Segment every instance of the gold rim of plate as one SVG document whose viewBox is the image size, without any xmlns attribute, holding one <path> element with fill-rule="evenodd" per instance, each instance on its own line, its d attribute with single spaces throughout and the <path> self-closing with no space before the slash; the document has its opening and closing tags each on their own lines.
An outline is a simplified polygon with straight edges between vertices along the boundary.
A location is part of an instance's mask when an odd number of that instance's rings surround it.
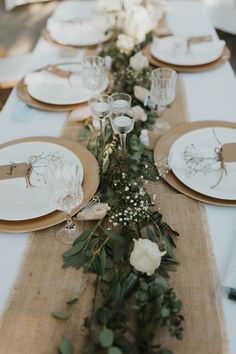
<svg viewBox="0 0 236 354">
<path fill-rule="evenodd" d="M 11 145 L 16 145 L 20 143 L 29 142 L 39 141 L 57 144 L 62 146 L 73 152 L 76 156 L 80 159 L 84 169 L 84 175 L 83 186 L 84 196 L 83 201 L 80 206 L 73 211 L 74 216 L 83 206 L 87 204 L 96 192 L 99 185 L 99 167 L 97 161 L 93 155 L 84 147 L 79 144 L 67 139 L 62 138 L 48 137 L 33 137 L 31 138 L 27 138 L 14 140 L 1 145 L 0 144 L 0 149 L 4 148 Z M 0 232 L 18 233 L 35 231 L 44 229 L 58 224 L 66 220 L 65 214 L 60 211 L 55 211 L 53 212 L 41 217 L 28 220 L 20 221 L 10 221 L 0 220 Z"/>
<path fill-rule="evenodd" d="M 148 59 L 149 63 L 155 66 L 169 68 L 174 70 L 177 72 L 190 72 L 188 73 L 200 72 L 212 69 L 220 65 L 227 60 L 229 60 L 231 56 L 231 52 L 227 46 L 225 46 L 223 53 L 218 59 L 209 63 L 200 65 L 189 66 L 169 64 L 159 60 L 154 57 L 151 53 L 151 45 L 148 45 L 144 50 L 145 55 Z"/>
<path fill-rule="evenodd" d="M 197 121 L 195 122 L 185 123 L 177 126 L 173 128 L 159 139 L 155 145 L 154 154 L 154 158 L 155 162 L 156 162 L 163 158 L 168 156 L 171 147 L 176 140 L 185 133 L 193 131 L 197 129 L 213 127 L 223 127 L 236 129 L 236 123 L 231 122 L 217 121 Z M 201 202 L 221 206 L 236 206 L 236 200 L 221 199 L 208 196 L 195 191 L 188 187 L 177 178 L 171 170 L 164 178 L 169 185 L 175 189 L 191 198 Z"/>
<path fill-rule="evenodd" d="M 96 49 L 98 45 L 104 44 L 109 42 L 114 36 L 114 34 L 113 34 L 108 38 L 103 41 L 96 44 L 86 45 L 76 45 L 66 44 L 62 44 L 53 39 L 47 29 L 45 29 L 42 31 L 42 35 L 45 40 L 49 43 L 55 46 L 61 47 L 64 48 L 72 48 L 76 49 L 81 48 Z"/>
</svg>

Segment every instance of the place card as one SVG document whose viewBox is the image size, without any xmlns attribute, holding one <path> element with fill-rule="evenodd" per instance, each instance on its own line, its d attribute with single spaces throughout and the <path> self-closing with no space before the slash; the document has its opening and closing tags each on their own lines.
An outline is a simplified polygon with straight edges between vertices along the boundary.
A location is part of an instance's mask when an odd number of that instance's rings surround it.
<svg viewBox="0 0 236 354">
<path fill-rule="evenodd" d="M 54 75 L 55 75 L 62 78 L 71 78 L 69 77 L 73 74 L 69 71 L 67 71 L 60 68 L 56 65 L 50 65 L 46 68 L 46 72 L 47 71 L 53 74 Z"/>
<path fill-rule="evenodd" d="M 236 143 L 226 143 L 228 144 L 223 144 L 222 149 L 221 148 L 222 152 L 223 161 L 226 162 L 236 162 Z"/>
<path fill-rule="evenodd" d="M 23 163 L 25 162 L 21 163 L 12 163 L 5 165 L 0 165 L 0 180 L 16 178 L 22 177 L 27 178 L 29 175 L 31 171 L 31 165 L 28 163 Z"/>
<path fill-rule="evenodd" d="M 212 42 L 213 40 L 213 39 L 212 35 L 207 35 L 203 36 L 192 36 L 187 38 L 187 45 L 188 47 L 193 44 L 197 44 L 201 43 Z"/>
</svg>

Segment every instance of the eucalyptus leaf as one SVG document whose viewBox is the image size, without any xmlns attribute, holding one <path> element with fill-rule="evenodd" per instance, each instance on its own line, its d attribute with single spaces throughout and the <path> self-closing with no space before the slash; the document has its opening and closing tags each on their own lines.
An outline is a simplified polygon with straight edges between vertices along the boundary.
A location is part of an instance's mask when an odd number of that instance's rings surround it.
<svg viewBox="0 0 236 354">
<path fill-rule="evenodd" d="M 78 302 L 78 298 L 75 298 L 66 302 L 67 305 L 73 305 L 77 303 Z"/>
<path fill-rule="evenodd" d="M 156 237 L 153 231 L 148 227 L 147 228 L 147 235 L 148 239 L 154 242 L 156 241 Z"/>
<path fill-rule="evenodd" d="M 58 350 L 60 354 L 73 354 L 73 349 L 72 345 L 70 341 L 67 337 L 62 337 L 62 338 L 59 344 Z"/>
<path fill-rule="evenodd" d="M 133 288 L 136 284 L 138 279 L 137 275 L 133 273 L 130 273 L 126 281 L 125 286 L 125 294 L 129 293 Z"/>
<path fill-rule="evenodd" d="M 102 275 L 105 271 L 106 267 L 106 263 L 107 259 L 106 252 L 104 248 L 103 247 L 100 253 L 100 261 L 101 269 L 101 273 Z"/>
<path fill-rule="evenodd" d="M 168 308 L 164 307 L 161 308 L 161 313 L 162 317 L 168 317 L 170 314 L 170 310 Z"/>
<path fill-rule="evenodd" d="M 108 349 L 108 354 L 123 354 L 123 352 L 117 347 L 113 346 Z"/>
<path fill-rule="evenodd" d="M 104 348 L 107 348 L 111 346 L 113 342 L 114 338 L 114 336 L 113 331 L 107 328 L 104 328 L 99 334 L 99 340 L 101 344 Z"/>
<path fill-rule="evenodd" d="M 88 260 L 88 258 L 86 254 L 82 255 L 77 255 L 70 257 L 67 261 L 67 258 L 64 259 L 63 269 L 69 266 L 73 266 L 75 268 L 80 269 Z"/>
<path fill-rule="evenodd" d="M 87 125 L 86 125 L 80 129 L 79 138 L 79 140 L 84 140 L 89 138 L 91 134 L 91 131 L 89 126 Z"/>
<path fill-rule="evenodd" d="M 79 237 L 75 240 L 73 245 L 78 244 L 76 243 L 84 241 L 88 239 L 88 237 L 92 236 L 99 226 L 101 222 L 101 220 L 98 221 L 98 222 L 93 225 L 93 226 L 88 229 L 86 229 L 83 233 L 79 235 Z"/>
<path fill-rule="evenodd" d="M 79 242 L 74 246 L 72 248 L 65 252 L 64 252 L 63 256 L 66 257 L 64 258 L 72 256 L 80 252 L 84 246 L 85 245 L 85 241 L 81 241 Z"/>
<path fill-rule="evenodd" d="M 155 280 L 155 284 L 161 287 L 166 288 L 168 287 L 168 283 L 166 279 L 164 277 L 160 276 L 158 276 Z"/>
<path fill-rule="evenodd" d="M 123 236 L 122 236 L 119 234 L 115 232 L 110 230 L 106 230 L 105 232 L 107 236 L 111 238 L 112 240 L 116 241 L 121 244 L 125 244 L 126 242 L 126 241 Z"/>
</svg>

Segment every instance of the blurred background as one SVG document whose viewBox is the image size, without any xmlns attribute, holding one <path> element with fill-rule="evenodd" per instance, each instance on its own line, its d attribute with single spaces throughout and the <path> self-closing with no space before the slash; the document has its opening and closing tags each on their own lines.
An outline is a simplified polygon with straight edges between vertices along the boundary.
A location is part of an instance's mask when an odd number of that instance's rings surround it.
<svg viewBox="0 0 236 354">
<path fill-rule="evenodd" d="M 26 54 L 32 51 L 40 36 L 41 32 L 45 26 L 47 19 L 51 14 L 57 5 L 59 1 L 51 1 L 37 2 L 37 0 L 31 0 L 32 3 L 25 3 L 31 1 L 23 0 L 0 0 L 0 56 L 12 56 Z M 212 22 L 217 30 L 219 37 L 225 40 L 232 53 L 231 59 L 231 63 L 235 72 L 236 72 L 236 0 L 194 0 L 196 1 L 200 1 L 205 5 L 207 12 L 210 17 Z M 0 89 L 0 110 L 3 105 L 10 92 L 10 89 Z M 183 0 L 187 1 L 191 0 Z"/>
</svg>

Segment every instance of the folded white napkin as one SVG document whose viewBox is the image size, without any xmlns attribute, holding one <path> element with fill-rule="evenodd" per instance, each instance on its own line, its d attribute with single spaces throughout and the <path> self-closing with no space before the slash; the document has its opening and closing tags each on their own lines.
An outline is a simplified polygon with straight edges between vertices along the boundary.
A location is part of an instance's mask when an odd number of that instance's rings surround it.
<svg viewBox="0 0 236 354">
<path fill-rule="evenodd" d="M 86 0 L 79 0 L 81 1 L 73 0 L 66 0 L 68 1 L 64 1 L 60 2 L 53 13 L 52 17 L 59 20 L 63 21 L 67 21 L 75 19 L 83 19 L 91 17 L 93 14 L 93 6 L 91 6 L 91 2 Z"/>
<path fill-rule="evenodd" d="M 80 85 L 81 83 L 81 79 L 79 75 L 71 75 L 69 79 L 60 77 L 46 71 L 42 70 L 37 72 L 32 72 L 26 75 L 24 79 L 24 83 L 28 86 L 29 85 L 39 85 L 47 83 L 48 84 L 52 84 L 65 85 L 66 87 Z"/>
<path fill-rule="evenodd" d="M 189 146 L 184 146 L 180 147 L 175 147 L 175 149 L 171 151 L 168 157 L 168 161 L 171 168 L 177 170 L 183 170 L 187 172 L 186 163 L 185 165 L 184 158 L 184 153 L 185 149 Z M 214 153 L 214 148 L 200 146 L 196 146 L 196 151 L 198 152 L 207 159 L 207 158 L 211 158 L 212 160 L 213 161 L 210 167 L 209 168 L 210 171 L 219 171 L 221 167 L 221 162 L 216 160 L 214 163 L 213 159 L 217 159 L 217 156 L 215 152 Z M 234 162 L 225 162 L 225 167 L 228 172 L 236 174 L 236 163 Z M 192 157 L 196 157 L 196 155 L 193 151 L 192 156 Z M 203 174 L 206 172 L 199 172 Z"/>
<path fill-rule="evenodd" d="M 112 27 L 112 24 L 109 18 L 103 17 L 99 17 L 95 16 L 95 17 L 87 19 L 79 19 L 73 18 L 64 20 L 58 19 L 53 17 L 48 20 L 47 25 L 47 29 L 50 35 L 53 39 L 59 43 L 63 44 L 78 45 L 84 45 L 95 44 L 102 41 L 106 39 L 107 35 L 109 37 L 106 33 L 108 29 Z"/>
</svg>

